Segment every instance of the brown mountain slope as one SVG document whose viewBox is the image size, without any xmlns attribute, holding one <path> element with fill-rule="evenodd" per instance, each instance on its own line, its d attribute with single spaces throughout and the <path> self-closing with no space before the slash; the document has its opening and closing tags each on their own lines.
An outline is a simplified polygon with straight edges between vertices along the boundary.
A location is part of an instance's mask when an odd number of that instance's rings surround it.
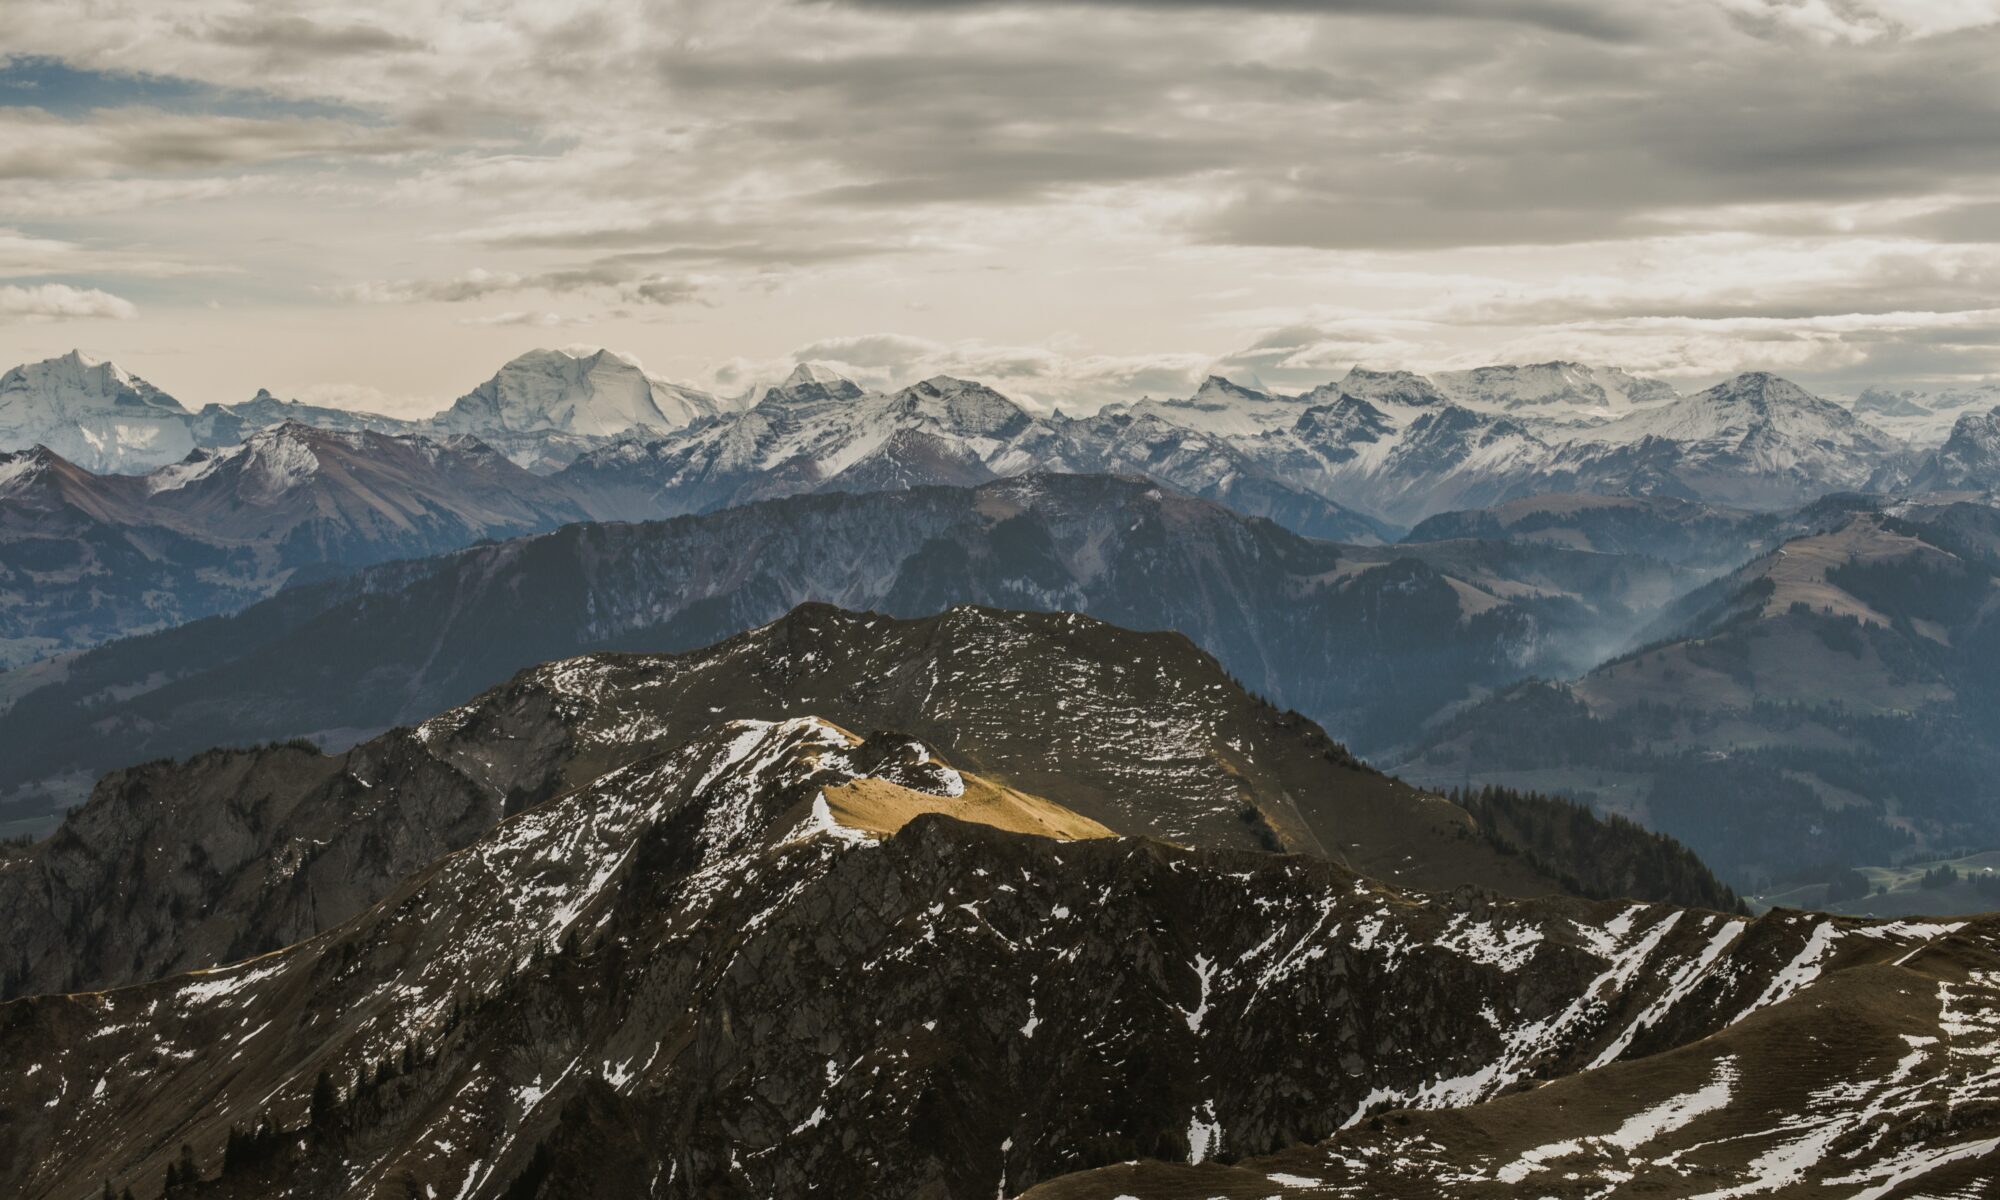
<svg viewBox="0 0 2000 1200">
<path fill-rule="evenodd" d="M 1563 890 L 1554 877 L 1486 837 L 1463 809 L 1360 765 L 1312 723 L 1250 697 L 1180 634 L 1136 634 L 1078 616 L 960 608 L 911 622 L 806 605 L 779 622 L 687 655 L 597 655 L 534 668 L 471 704 L 328 758 L 300 745 L 224 751 L 112 773 L 50 839 L 0 866 L 0 995 L 104 987 L 274 949 L 351 918 L 439 855 L 467 845 L 504 816 L 562 794 L 642 756 L 675 747 L 719 720 L 822 716 L 852 730 L 902 729 L 999 784 L 1051 801 L 1115 831 L 1208 848 L 1305 851 L 1411 887 L 1442 890 L 1469 884 L 1523 896 Z M 1587 877 L 1591 864 L 1558 864 L 1561 873 Z"/>
<path fill-rule="evenodd" d="M 1923 980 L 1932 955 L 1991 960 L 1991 930 L 1728 914 L 1562 898 L 1510 901 L 1464 892 L 1428 897 L 1374 884 L 1323 858 L 1180 848 L 1147 839 L 1051 840 L 950 819 L 951 802 L 974 792 L 964 775 L 905 734 L 854 735 L 812 718 L 721 723 L 502 822 L 335 929 L 267 957 L 109 992 L 31 997 L 0 1005 L 0 1058 L 20 1068 L 0 1082 L 0 1188 L 26 1199 L 76 1200 L 131 1186 L 136 1197 L 462 1197 L 466 1200 L 809 1195 L 950 1198 L 1012 1194 L 1068 1173 L 1139 1157 L 1179 1160 L 1274 1153 L 1399 1104 L 1465 1104 L 1632 1056 L 1709 1043 L 1762 1012 L 1816 1012 L 1851 973 L 1888 970 Z M 927 795 L 939 806 L 884 839 L 836 820 L 829 797 L 860 780 Z"/>
</svg>

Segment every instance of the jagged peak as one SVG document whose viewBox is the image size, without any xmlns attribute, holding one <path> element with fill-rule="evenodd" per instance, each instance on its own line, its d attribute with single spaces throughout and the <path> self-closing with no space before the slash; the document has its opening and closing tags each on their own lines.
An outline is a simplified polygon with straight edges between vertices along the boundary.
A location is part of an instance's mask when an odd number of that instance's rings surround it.
<svg viewBox="0 0 2000 1200">
<path fill-rule="evenodd" d="M 38 443 L 26 449 L 10 452 L 0 450 L 0 496 L 15 495 L 32 486 L 65 464 L 66 460 L 44 445 Z"/>
<path fill-rule="evenodd" d="M 989 392 L 996 395 L 1000 394 L 983 383 L 941 373 L 922 380 L 904 389 L 905 392 L 927 391 L 932 394 L 945 395 L 969 392 Z"/>
<path fill-rule="evenodd" d="M 1212 374 L 1206 377 L 1194 394 L 1193 399 L 1199 401 L 1205 398 L 1226 397 L 1252 399 L 1262 401 L 1278 399 L 1276 395 L 1258 388 L 1237 383 L 1221 375 Z"/>
<path fill-rule="evenodd" d="M 1409 405 L 1439 405 L 1448 403 L 1448 396 L 1428 377 L 1405 370 L 1373 370 L 1356 364 L 1338 383 L 1341 392 L 1374 402 L 1389 401 Z"/>
<path fill-rule="evenodd" d="M 93 357 L 76 348 L 63 354 L 34 362 L 20 364 L 7 372 L 8 377 L 23 378 L 50 376 L 79 381 L 99 379 L 123 389 L 140 390 L 151 393 L 159 400 L 170 401 L 170 399 L 110 360 Z"/>
<path fill-rule="evenodd" d="M 1815 400 L 1819 399 L 1801 386 L 1772 372 L 1758 370 L 1739 373 L 1709 388 L 1702 394 L 1720 397 L 1739 396 L 1786 401 L 1802 397 Z"/>
<path fill-rule="evenodd" d="M 782 383 L 765 390 L 763 400 L 783 404 L 801 404 L 832 400 L 851 400 L 867 394 L 859 385 L 830 369 L 812 362 L 799 362 Z"/>
<path fill-rule="evenodd" d="M 830 385 L 849 381 L 838 373 L 820 364 L 809 361 L 800 361 L 786 378 L 781 386 L 789 388 L 811 384 Z"/>
</svg>

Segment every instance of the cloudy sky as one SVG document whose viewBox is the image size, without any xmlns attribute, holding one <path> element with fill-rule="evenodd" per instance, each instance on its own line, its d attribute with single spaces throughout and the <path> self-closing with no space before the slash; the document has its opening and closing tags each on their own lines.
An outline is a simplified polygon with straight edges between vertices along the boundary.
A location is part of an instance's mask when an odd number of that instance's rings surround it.
<svg viewBox="0 0 2000 1200">
<path fill-rule="evenodd" d="M 1184 391 L 1208 370 L 1276 387 L 1317 383 L 1360 363 L 1423 369 L 1568 356 L 1699 383 L 1749 367 L 1776 369 L 1828 390 L 2000 374 L 2000 0 L 809 0 L 339 0 L 8 0 L 0 12 L 0 304 L 0 362 L 44 357 L 76 346 L 116 360 L 190 402 L 244 399 L 257 388 L 410 414 L 430 412 L 527 347 L 587 343 L 629 351 L 658 373 L 732 393 L 812 357 L 884 383 L 948 370 L 1048 404 Z"/>
</svg>

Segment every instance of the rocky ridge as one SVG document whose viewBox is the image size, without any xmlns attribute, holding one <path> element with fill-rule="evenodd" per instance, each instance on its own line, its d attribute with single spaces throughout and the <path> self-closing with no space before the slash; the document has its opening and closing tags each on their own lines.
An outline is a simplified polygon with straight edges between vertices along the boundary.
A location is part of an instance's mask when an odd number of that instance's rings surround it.
<svg viewBox="0 0 2000 1200">
<path fill-rule="evenodd" d="M 1137 1159 L 1198 1164 L 1201 1180 L 1326 1187 L 1451 1163 L 1457 1182 L 1517 1181 L 1595 1152 L 1581 1143 L 1507 1157 L 1456 1132 L 1497 1097 L 1551 1077 L 1574 1089 L 1675 1053 L 1727 1053 L 1736 1032 L 1812 1020 L 1856 986 L 1880 978 L 1942 999 L 1882 1094 L 1918 1145 L 1863 1151 L 1863 1180 L 1911 1179 L 1958 1164 L 1993 1134 L 1990 1105 L 1948 1121 L 1952 1077 L 1989 1088 L 1990 1026 L 1963 1023 L 1951 1000 L 1994 956 L 1990 927 L 1775 916 L 1757 920 L 1656 905 L 1402 892 L 1320 859 L 1176 847 L 1142 837 L 1059 840 L 952 818 L 981 781 L 905 734 L 856 735 L 821 718 L 721 722 L 506 819 L 326 934 L 249 961 L 97 993 L 31 996 L 0 1006 L 0 1052 L 23 1067 L 5 1083 L 0 1182 L 21 1197 L 188 1194 L 501 1197 L 831 1195 L 1106 1194 L 1090 1171 Z M 1825 1130 L 1790 1127 L 1732 1103 L 1682 1100 L 1656 1082 L 1627 1105 L 1767 1119 L 1765 1144 L 1705 1155 L 1703 1183 L 1753 1190 L 1820 1165 Z M 1437 1129 L 1411 1163 L 1299 1150 L 1316 1175 L 1215 1166 L 1348 1131 Z M 1877 1061 L 1864 1034 L 1825 1060 L 1827 1078 L 1864 1076 Z M 1104 1181 L 1151 1195 L 1185 1194 L 1164 1164 Z M 1866 1091 L 1840 1093 L 1834 1134 L 1889 1109 Z M 903 799 L 903 810 L 854 824 L 858 793 Z"/>
</svg>

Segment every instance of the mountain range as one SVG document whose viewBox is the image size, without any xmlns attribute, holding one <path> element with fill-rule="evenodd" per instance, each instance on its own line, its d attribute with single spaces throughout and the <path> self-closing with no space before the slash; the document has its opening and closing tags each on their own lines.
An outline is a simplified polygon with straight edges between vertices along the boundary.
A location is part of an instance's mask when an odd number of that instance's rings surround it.
<svg viewBox="0 0 2000 1200">
<path fill-rule="evenodd" d="M 0 706 L 0 783 L 27 807 L 65 802 L 58 779 L 220 743 L 311 736 L 339 741 L 457 703 L 535 662 L 597 649 L 686 650 L 773 619 L 808 599 L 917 617 L 961 603 L 1084 612 L 1132 628 L 1181 630 L 1259 692 L 1306 713 L 1362 746 L 1391 744 L 1441 707 L 1528 675 L 1580 672 L 1637 633 L 1657 608 L 1705 578 L 1666 562 L 1551 546 L 1449 541 L 1393 548 L 1324 544 L 1141 480 L 1051 474 L 959 488 L 793 497 L 656 523 L 588 524 L 291 588 L 234 616 L 205 620 L 15 671 Z"/>
<path fill-rule="evenodd" d="M 1644 494 L 1766 509 L 1796 507 L 1831 491 L 1860 488 L 1907 455 L 1902 446 L 1841 407 L 1770 374 L 1744 374 L 1687 398 L 1618 374 L 1609 389 L 1581 368 L 1558 372 L 1551 367 L 1474 371 L 1482 385 L 1454 379 L 1455 394 L 1409 372 L 1352 371 L 1343 380 L 1296 396 L 1268 394 L 1212 377 L 1190 399 L 1112 405 L 1089 417 L 1034 416 L 983 385 L 941 376 L 890 395 L 829 397 L 771 389 L 757 405 L 653 440 L 627 441 L 582 457 L 562 474 L 598 511 L 650 502 L 658 516 L 802 491 L 977 482 L 1026 470 L 1141 473 L 1312 535 L 1354 541 L 1367 520 L 1398 526 L 1449 510 L 1481 507 L 1540 493 Z M 1561 376 L 1566 389 L 1528 386 L 1543 375 Z"/>
<path fill-rule="evenodd" d="M 43 444 L 85 469 L 126 473 L 176 462 L 195 446 L 231 444 L 250 430 L 286 419 L 344 430 L 476 436 L 539 474 L 568 470 L 575 493 L 601 517 L 668 516 L 799 491 L 976 482 L 1029 471 L 1138 472 L 1316 536 L 1363 541 L 1442 512 L 1550 492 L 1659 495 L 1762 509 L 1796 507 L 1830 491 L 1937 486 L 1921 460 L 1948 436 L 1942 427 L 1908 444 L 1869 422 L 1897 411 L 1879 395 L 1853 408 L 1818 397 L 1779 377 L 1753 371 L 1684 397 L 1663 381 L 1566 362 L 1493 366 L 1429 376 L 1356 367 L 1341 379 L 1298 394 L 1270 393 L 1212 376 L 1187 398 L 1111 404 L 1086 417 L 1034 413 L 978 383 L 940 376 L 894 392 L 875 392 L 807 363 L 782 383 L 729 400 L 653 377 L 623 355 L 577 349 L 529 351 L 429 420 L 408 421 L 275 401 L 267 392 L 242 405 L 208 405 L 197 413 L 112 365 L 72 355 L 16 368 L 0 380 L 0 449 Z M 1951 395 L 1951 418 L 1985 418 L 1976 389 Z M 1951 482 L 1984 490 L 1996 484 L 1986 467 Z"/>
<path fill-rule="evenodd" d="M 1873 920 L 1772 908 L 1772 900 L 1936 912 L 1870 891 L 1857 867 L 1960 855 L 2000 839 L 1987 784 L 2000 769 L 2000 427 L 1968 401 L 1941 440 L 1914 445 L 1773 375 L 1748 373 L 1691 396 L 1623 372 L 1556 362 L 1435 374 L 1365 370 L 1296 396 L 1211 378 L 1193 396 L 1047 414 L 948 375 L 877 392 L 817 366 L 732 401 L 663 383 L 615 354 L 531 353 L 432 419 L 412 423 L 276 401 L 189 410 L 113 367 L 72 356 L 9 373 L 0 427 L 39 443 L 0 456 L 0 686 L 0 831 L 0 924 L 0 1192 L 34 1198 L 335 1196 L 501 1200 L 828 1195 L 1140 1198 L 1315 1196 L 1978 1196 L 2000 1154 L 2000 927 L 1993 918 Z M 1903 396 L 1871 406 L 1897 422 L 1937 410 Z M 1990 908 L 1991 879 L 1950 875 L 1969 904 Z"/>
<path fill-rule="evenodd" d="M 47 879 L 98 893 L 66 937 L 26 919 L 36 971 L 118 985 L 1 1003 L 0 1186 L 21 1197 L 330 1195 L 470 1197 L 844 1195 L 908 1196 L 1511 1195 L 1593 1177 L 1644 1183 L 1652 1194 L 1971 1187 L 1997 1145 L 1993 922 L 1869 922 L 1791 913 L 1763 916 L 1550 893 L 1512 899 L 1467 885 L 1426 892 L 1354 872 L 1355 857 L 1437 873 L 1499 860 L 1476 836 L 1376 840 L 1376 827 L 1348 831 L 1339 855 L 1246 850 L 1240 804 L 1303 834 L 1318 804 L 1330 824 L 1421 809 L 1302 728 L 1183 663 L 1180 638 L 1126 634 L 1078 617 L 961 610 L 923 623 L 807 609 L 778 627 L 684 658 L 593 657 L 537 669 L 484 699 L 332 760 L 302 748 L 208 754 L 177 767 L 168 789 L 114 780 L 53 839 L 0 862 L 13 911 L 41 902 Z M 827 701 L 856 718 L 916 720 L 927 735 L 802 714 Z M 343 866 L 396 862 L 357 886 Z"/>
<path fill-rule="evenodd" d="M 1976 604 L 1943 625 L 1927 610 L 1806 596 L 1822 617 L 1856 618 L 1873 655 L 1857 666 L 1839 629 L 1796 635 L 1807 614 L 1716 601 L 1720 589 L 1774 586 L 1756 564 L 1841 553 L 1851 579 L 1903 543 L 1865 521 L 1914 522 L 1937 531 L 1974 581 L 1989 575 L 1974 544 L 2000 460 L 1995 414 L 1961 411 L 1947 441 L 1925 452 L 1897 446 L 1846 410 L 1768 374 L 1745 374 L 1690 397 L 1619 372 L 1551 364 L 1426 376 L 1360 369 L 1309 393 L 1283 396 L 1212 378 L 1187 400 L 1141 401 L 1081 417 L 1034 413 L 981 384 L 942 376 L 884 393 L 807 365 L 753 399 L 711 403 L 607 353 L 538 352 L 519 359 L 421 431 L 330 430 L 287 419 L 141 475 L 93 474 L 43 448 L 0 462 L 0 652 L 19 669 L 0 676 L 7 818 L 34 829 L 84 794 L 97 771 L 224 741 L 309 736 L 336 747 L 467 696 L 538 660 L 605 647 L 686 650 L 817 599 L 913 617 L 960 603 L 1085 611 L 1125 626 L 1182 629 L 1251 686 L 1429 785 L 1555 791 L 1686 837 L 1753 892 L 1806 869 L 1977 848 L 1988 827 L 1937 802 L 1984 771 L 1986 621 Z M 147 414 L 172 403 L 114 368 L 72 356 L 36 367 L 76 395 L 107 387 Z M 206 408 L 190 439 L 222 438 L 303 408 L 264 396 L 235 412 Z M 530 471 L 451 422 L 578 452 L 565 467 Z M 1685 643 L 1696 660 L 1755 644 L 1749 667 L 1696 671 L 1646 642 Z M 1712 775 L 1766 800 L 1732 824 L 1711 813 Z M 1633 702 L 1603 700 L 1601 681 L 1640 674 L 1634 662 L 1666 664 Z M 1646 734 L 1636 723 L 1700 711 L 1733 714 Z M 453 550 L 574 525 L 534 543 Z M 1404 535 L 1373 513 L 1427 515 Z M 1851 486 L 1915 497 L 1908 501 L 1843 494 Z"/>
<path fill-rule="evenodd" d="M 584 518 L 585 513 L 557 487 L 513 464 L 476 439 L 330 430 L 286 421 L 226 447 L 192 449 L 183 460 L 142 475 L 92 474 L 43 447 L 0 456 L 0 595 L 0 667 L 241 608 L 287 585 L 356 566 L 454 549 L 482 539 L 544 530 Z"/>
<path fill-rule="evenodd" d="M 333 431 L 428 435 L 439 440 L 470 434 L 500 449 L 520 465 L 548 473 L 582 452 L 622 437 L 661 433 L 718 414 L 726 405 L 707 393 L 654 378 L 632 359 L 606 350 L 540 350 L 525 352 L 431 419 L 407 420 L 341 408 L 282 401 L 262 389 L 247 403 L 205 405 L 196 411 L 112 363 L 93 360 L 78 352 L 13 368 L 0 378 L 0 450 L 24 450 L 40 443 L 85 470 L 130 475 L 178 462 L 196 447 L 227 447 L 274 425 L 291 422 Z"/>
</svg>

